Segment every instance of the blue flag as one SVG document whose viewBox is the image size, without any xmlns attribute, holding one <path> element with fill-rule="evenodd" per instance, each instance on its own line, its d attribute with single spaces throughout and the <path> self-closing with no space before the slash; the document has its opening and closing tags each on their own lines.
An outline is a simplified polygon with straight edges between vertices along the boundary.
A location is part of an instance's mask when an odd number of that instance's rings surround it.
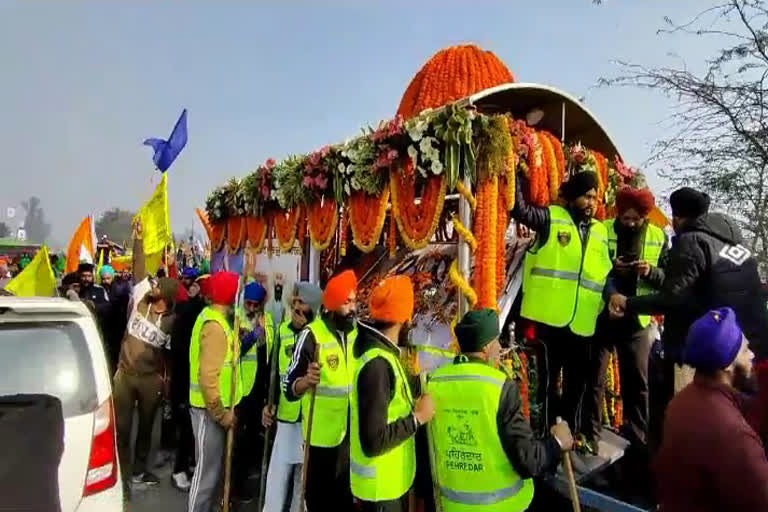
<svg viewBox="0 0 768 512">
<path fill-rule="evenodd" d="M 167 141 L 162 139 L 154 138 L 146 139 L 142 144 L 153 147 L 154 152 L 153 160 L 156 167 L 162 172 L 166 172 L 185 146 L 187 142 L 187 111 L 185 108 L 176 123 Z"/>
</svg>

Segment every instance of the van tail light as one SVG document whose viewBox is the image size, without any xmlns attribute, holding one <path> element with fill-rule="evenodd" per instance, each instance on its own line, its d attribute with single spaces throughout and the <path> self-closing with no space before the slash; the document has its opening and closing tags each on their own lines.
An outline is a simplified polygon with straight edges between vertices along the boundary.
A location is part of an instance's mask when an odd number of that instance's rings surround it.
<svg viewBox="0 0 768 512">
<path fill-rule="evenodd" d="M 103 491 L 112 487 L 117 483 L 118 463 L 116 448 L 115 422 L 111 397 L 101 405 L 95 413 L 92 441 L 84 492 L 84 497 Z"/>
</svg>

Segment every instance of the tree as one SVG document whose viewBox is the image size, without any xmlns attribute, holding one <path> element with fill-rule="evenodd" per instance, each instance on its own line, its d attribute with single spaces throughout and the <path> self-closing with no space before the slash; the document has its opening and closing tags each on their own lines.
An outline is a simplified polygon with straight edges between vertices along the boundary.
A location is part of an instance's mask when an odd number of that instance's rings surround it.
<svg viewBox="0 0 768 512">
<path fill-rule="evenodd" d="M 11 235 L 11 231 L 7 224 L 4 222 L 0 222 L 0 238 L 8 237 Z"/>
<path fill-rule="evenodd" d="M 106 236 L 110 240 L 121 245 L 124 242 L 130 242 L 132 233 L 132 221 L 136 213 L 134 212 L 117 208 L 113 208 L 102 213 L 95 223 L 95 230 L 98 237 Z"/>
<path fill-rule="evenodd" d="M 750 248 L 760 262 L 763 273 L 768 267 L 768 111 L 766 82 L 768 78 L 768 7 L 763 0 L 723 0 L 682 25 L 667 17 L 660 34 L 681 34 L 696 38 L 717 38 L 723 45 L 704 64 L 702 72 L 694 72 L 684 64 L 670 67 L 649 67 L 634 63 L 620 62 L 621 75 L 600 81 L 604 85 L 637 87 L 660 92 L 673 101 L 674 109 L 668 121 L 671 134 L 655 143 L 649 163 L 657 166 L 659 175 L 668 179 L 674 184 L 694 186 L 709 193 L 717 205 L 739 220 Z"/>
<path fill-rule="evenodd" d="M 40 205 L 41 201 L 38 197 L 33 196 L 27 201 L 23 201 L 22 206 L 26 212 L 24 226 L 27 240 L 34 243 L 46 243 L 51 231 L 51 225 L 45 221 L 44 211 Z"/>
</svg>

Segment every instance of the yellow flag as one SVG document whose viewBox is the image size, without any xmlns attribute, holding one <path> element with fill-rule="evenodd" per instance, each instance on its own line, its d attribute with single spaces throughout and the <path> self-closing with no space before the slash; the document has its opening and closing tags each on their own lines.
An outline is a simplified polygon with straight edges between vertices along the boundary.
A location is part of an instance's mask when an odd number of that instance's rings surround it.
<svg viewBox="0 0 768 512">
<path fill-rule="evenodd" d="M 167 245 L 172 242 L 172 235 L 171 231 L 167 189 L 167 173 L 163 173 L 160 183 L 158 184 L 149 200 L 139 210 L 138 215 L 141 219 L 143 228 L 143 245 L 145 254 L 162 253 Z"/>
<path fill-rule="evenodd" d="M 50 262 L 48 251 L 46 247 L 42 246 L 37 252 L 35 256 L 28 266 L 5 286 L 5 289 L 13 293 L 18 296 L 54 296 L 56 289 L 56 280 Z"/>
</svg>

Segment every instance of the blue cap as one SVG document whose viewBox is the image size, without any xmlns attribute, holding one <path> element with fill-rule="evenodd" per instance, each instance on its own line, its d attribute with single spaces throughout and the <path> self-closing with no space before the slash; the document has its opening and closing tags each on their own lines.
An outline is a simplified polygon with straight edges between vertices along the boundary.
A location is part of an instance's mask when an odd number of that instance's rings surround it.
<svg viewBox="0 0 768 512">
<path fill-rule="evenodd" d="M 695 321 L 691 326 L 688 332 L 683 357 L 684 362 L 698 370 L 713 371 L 727 367 L 736 359 L 742 343 L 743 337 L 742 331 L 737 322 L 735 312 L 728 307 L 710 311 Z"/>
<path fill-rule="evenodd" d="M 182 271 L 182 278 L 193 279 L 197 279 L 198 275 L 199 277 L 199 270 L 193 267 L 184 267 Z"/>
<path fill-rule="evenodd" d="M 266 291 L 262 285 L 258 282 L 254 281 L 245 286 L 244 299 L 257 302 L 262 301 L 266 296 Z"/>
</svg>

